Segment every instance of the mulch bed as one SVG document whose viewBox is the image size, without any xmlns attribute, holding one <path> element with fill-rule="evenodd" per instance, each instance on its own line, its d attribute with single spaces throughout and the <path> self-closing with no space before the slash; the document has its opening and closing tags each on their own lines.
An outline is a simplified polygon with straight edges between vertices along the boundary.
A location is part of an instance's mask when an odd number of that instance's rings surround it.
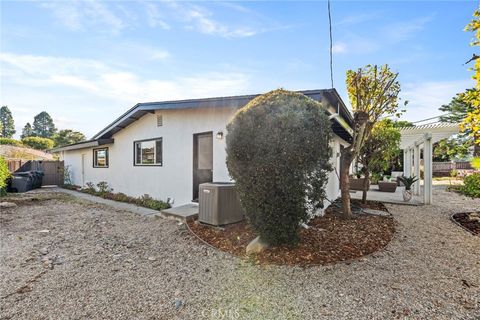
<svg viewBox="0 0 480 320">
<path fill-rule="evenodd" d="M 255 262 L 261 264 L 294 265 L 306 266 L 330 264 L 335 262 L 352 260 L 375 252 L 386 246 L 392 238 L 395 231 L 394 221 L 392 217 L 387 217 L 368 215 L 357 215 L 352 219 L 342 219 L 334 213 L 338 210 L 335 206 L 330 206 L 323 217 L 316 217 L 309 222 L 309 229 L 301 228 L 300 233 L 300 242 L 296 247 L 284 246 L 268 249 L 254 256 L 248 257 L 246 253 L 246 247 L 256 236 L 250 227 L 245 221 L 220 228 L 200 224 L 192 220 L 188 224 L 192 232 L 203 241 L 216 248 L 240 257 L 255 258 Z M 384 205 L 378 202 L 369 202 L 365 207 L 378 210 L 387 211 Z"/>
<path fill-rule="evenodd" d="M 479 236 L 480 234 L 480 222 L 479 220 L 480 216 L 480 212 L 472 212 L 468 213 L 457 213 L 452 215 L 452 220 L 454 221 L 473 234 Z"/>
</svg>

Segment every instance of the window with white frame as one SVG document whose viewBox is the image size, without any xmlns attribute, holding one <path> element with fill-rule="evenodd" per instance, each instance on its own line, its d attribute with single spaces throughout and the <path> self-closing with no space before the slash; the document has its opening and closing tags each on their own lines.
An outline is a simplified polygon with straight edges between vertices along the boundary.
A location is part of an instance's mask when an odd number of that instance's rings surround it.
<svg viewBox="0 0 480 320">
<path fill-rule="evenodd" d="M 139 166 L 162 166 L 163 162 L 162 155 L 163 157 L 162 144 L 162 138 L 153 139 L 138 141 L 134 141 L 134 165 Z"/>
<path fill-rule="evenodd" d="M 108 149 L 109 148 L 100 148 L 96 149 L 93 149 L 93 167 L 96 168 L 107 168 L 109 164 Z"/>
</svg>

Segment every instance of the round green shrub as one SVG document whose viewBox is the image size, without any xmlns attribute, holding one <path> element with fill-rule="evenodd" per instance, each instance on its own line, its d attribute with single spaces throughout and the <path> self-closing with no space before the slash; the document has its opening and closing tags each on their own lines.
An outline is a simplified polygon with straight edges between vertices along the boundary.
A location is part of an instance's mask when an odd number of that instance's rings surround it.
<svg viewBox="0 0 480 320">
<path fill-rule="evenodd" d="M 465 195 L 474 198 L 480 198 L 480 173 L 475 173 L 470 175 L 469 175 L 464 178 L 464 183 L 460 190 Z"/>
<path fill-rule="evenodd" d="M 30 148 L 41 150 L 45 150 L 52 149 L 54 145 L 54 141 L 50 139 L 46 138 L 38 137 L 27 137 L 22 139 L 22 143 L 27 146 L 32 147 Z"/>
<path fill-rule="evenodd" d="M 0 137 L 0 145 L 6 145 L 19 146 L 23 146 L 22 142 L 19 141 L 11 138 L 4 138 Z"/>
<path fill-rule="evenodd" d="M 279 89 L 257 97 L 244 107 L 238 111 L 227 127 L 226 143 L 227 165 L 230 175 L 236 182 L 236 189 L 249 222 L 256 233 L 262 240 L 271 245 L 294 244 L 298 241 L 298 230 L 300 223 L 308 220 L 309 212 L 322 207 L 325 196 L 325 187 L 331 167 L 330 163 L 331 149 L 329 144 L 332 134 L 329 120 L 324 109 L 320 103 L 301 94 Z"/>
</svg>

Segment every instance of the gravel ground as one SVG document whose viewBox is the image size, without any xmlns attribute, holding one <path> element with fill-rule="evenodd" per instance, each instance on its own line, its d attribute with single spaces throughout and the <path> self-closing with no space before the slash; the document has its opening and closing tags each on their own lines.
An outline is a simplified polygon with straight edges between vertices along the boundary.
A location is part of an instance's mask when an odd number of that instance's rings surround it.
<svg viewBox="0 0 480 320">
<path fill-rule="evenodd" d="M 36 195 L 41 201 L 26 201 L 12 209 L 1 209 L 0 304 L 0 319 L 388 319 L 392 318 L 425 319 L 480 319 L 480 238 L 472 236 L 448 220 L 451 213 L 480 207 L 480 201 L 468 199 L 435 186 L 434 197 L 435 205 L 420 207 L 387 205 L 397 222 L 397 232 L 391 243 L 382 251 L 352 263 L 302 269 L 296 267 L 258 266 L 204 246 L 189 234 L 185 226 L 171 220 L 146 217 L 43 190 Z"/>
</svg>

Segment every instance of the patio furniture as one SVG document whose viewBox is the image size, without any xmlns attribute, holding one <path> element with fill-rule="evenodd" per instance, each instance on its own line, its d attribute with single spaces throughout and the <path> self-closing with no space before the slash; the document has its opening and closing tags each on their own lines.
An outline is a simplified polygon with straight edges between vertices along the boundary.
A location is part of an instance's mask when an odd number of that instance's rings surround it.
<svg viewBox="0 0 480 320">
<path fill-rule="evenodd" d="M 350 178 L 350 188 L 348 189 L 352 190 L 363 191 L 364 189 L 364 184 L 365 178 L 357 178 L 359 179 Z M 370 183 L 368 183 L 367 187 L 367 191 L 369 189 L 370 185 Z"/>
<path fill-rule="evenodd" d="M 394 193 L 396 190 L 397 186 L 397 182 L 391 182 L 379 181 L 378 184 L 380 193 L 381 192 L 389 192 Z"/>
</svg>

